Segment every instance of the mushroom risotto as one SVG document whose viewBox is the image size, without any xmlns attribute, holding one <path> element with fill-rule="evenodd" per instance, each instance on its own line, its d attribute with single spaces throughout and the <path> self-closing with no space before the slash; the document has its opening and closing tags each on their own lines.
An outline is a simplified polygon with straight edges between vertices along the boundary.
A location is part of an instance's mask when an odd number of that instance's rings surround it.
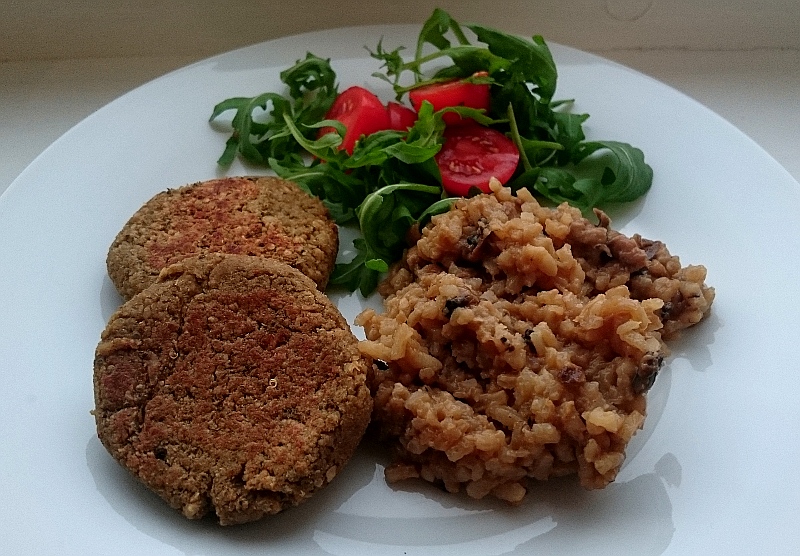
<svg viewBox="0 0 800 556">
<path fill-rule="evenodd" d="M 609 217 L 597 210 L 597 226 L 566 204 L 553 208 L 541 207 L 526 189 L 515 193 L 493 182 L 491 193 L 457 201 L 450 211 L 434 217 L 381 286 L 385 312 L 364 311 L 356 321 L 367 333 L 360 350 L 373 359 L 374 373 L 371 386 L 375 401 L 373 420 L 381 437 L 395 444 L 396 460 L 386 471 L 387 481 L 418 477 L 479 499 L 488 495 L 516 503 L 526 495 L 526 481 L 576 473 L 584 488 L 601 488 L 613 481 L 625 458 L 626 445 L 645 420 L 646 394 L 669 351 L 665 342 L 702 319 L 711 306 L 715 291 L 704 283 L 707 271 L 701 266 L 683 266 L 661 242 L 626 236 L 609 228 Z"/>
</svg>

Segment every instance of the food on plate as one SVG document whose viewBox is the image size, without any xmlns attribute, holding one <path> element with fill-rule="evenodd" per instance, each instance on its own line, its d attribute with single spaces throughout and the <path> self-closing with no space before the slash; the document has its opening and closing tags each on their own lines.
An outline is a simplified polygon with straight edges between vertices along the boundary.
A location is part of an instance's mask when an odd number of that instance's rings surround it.
<svg viewBox="0 0 800 556">
<path fill-rule="evenodd" d="M 489 183 L 493 179 L 505 184 L 516 170 L 520 154 L 514 143 L 503 134 L 493 129 L 478 125 L 462 124 L 448 129 L 443 133 L 444 143 L 435 158 L 440 171 L 443 189 L 453 196 L 467 196 L 474 188 L 483 192 L 490 192 Z"/>
<path fill-rule="evenodd" d="M 231 132 L 218 163 L 227 167 L 238 155 L 251 163 L 263 165 L 323 199 L 338 225 L 358 224 L 364 239 L 355 244 L 355 256 L 335 266 L 329 282 L 369 295 L 377 285 L 380 273 L 401 257 L 405 245 L 404 230 L 411 223 L 447 209 L 455 199 L 477 189 L 487 192 L 490 177 L 516 189 L 523 188 L 552 203 L 568 202 L 590 215 L 593 208 L 636 200 L 650 189 L 653 174 L 640 149 L 619 140 L 587 140 L 583 126 L 589 115 L 571 112 L 572 101 L 555 99 L 558 72 L 551 51 L 540 35 L 528 39 L 476 24 L 460 24 L 442 10 L 436 9 L 422 26 L 415 48 L 387 48 L 381 41 L 369 54 L 381 63 L 374 91 L 358 85 L 339 91 L 331 61 L 311 54 L 279 74 L 285 90 L 223 100 L 212 109 L 212 122 L 232 112 Z M 387 84 L 395 98 L 384 103 L 378 95 L 386 95 Z M 486 156 L 479 158 L 469 146 L 481 145 Z M 471 142 L 454 138 L 466 136 L 463 126 L 469 125 Z M 385 209 L 375 210 L 377 201 L 385 203 Z"/>
<path fill-rule="evenodd" d="M 426 101 L 430 103 L 435 111 L 442 110 L 446 108 L 462 106 L 488 111 L 490 107 L 490 82 L 486 80 L 476 83 L 469 79 L 456 78 L 414 87 L 408 93 L 410 103 L 417 111 L 422 107 L 422 103 Z M 451 126 L 468 122 L 456 112 L 446 112 L 443 116 L 444 123 Z M 484 71 L 475 73 L 471 78 L 488 78 L 488 72 Z"/>
<path fill-rule="evenodd" d="M 389 101 L 387 104 L 387 110 L 389 121 L 389 129 L 400 131 L 406 131 L 412 127 L 417 119 L 417 113 L 413 110 L 397 102 Z"/>
<path fill-rule="evenodd" d="M 128 299 L 155 282 L 162 269 L 185 258 L 205 253 L 216 252 L 270 257 L 294 266 L 314 280 L 320 289 L 324 289 L 334 265 L 339 247 L 338 230 L 321 201 L 303 191 L 295 184 L 276 177 L 227 177 L 199 182 L 159 193 L 143 205 L 122 228 L 110 247 L 107 257 L 107 265 L 110 278 L 122 296 Z"/>
<path fill-rule="evenodd" d="M 390 124 L 389 111 L 375 94 L 361 87 L 354 86 L 347 89 L 337 96 L 326 115 L 325 119 L 338 121 L 345 127 L 345 133 L 338 148 L 352 154 L 355 144 L 362 136 L 371 134 L 382 130 L 389 129 Z M 324 127 L 319 130 L 319 136 L 323 136 L 328 133 L 337 133 L 334 127 Z"/>
<path fill-rule="evenodd" d="M 280 74 L 288 92 L 227 99 L 213 108 L 211 121 L 233 109 L 232 132 L 218 164 L 229 165 L 237 155 L 267 166 L 280 177 L 217 178 L 157 194 L 129 220 L 108 251 L 108 274 L 127 301 L 112 317 L 95 352 L 94 383 L 98 434 L 108 451 L 137 477 L 190 519 L 214 512 L 222 525 L 251 521 L 299 503 L 333 479 L 349 459 L 370 422 L 395 447 L 396 462 L 385 471 L 389 481 L 418 477 L 479 499 L 489 495 L 515 503 L 524 499 L 527 481 L 575 473 L 585 488 L 602 488 L 616 478 L 630 440 L 646 419 L 646 395 L 669 352 L 666 342 L 707 315 L 714 298 L 703 266 L 684 266 L 659 242 L 615 232 L 600 205 L 633 201 L 649 191 L 653 173 L 640 150 L 622 141 L 586 139 L 582 126 L 588 115 L 570 113 L 570 102 L 554 100 L 558 71 L 542 37 L 528 40 L 478 25 L 461 25 L 438 9 L 423 26 L 411 60 L 379 44 L 371 56 L 380 61 L 396 98 L 384 103 L 374 92 L 356 85 L 339 92 L 331 62 L 310 54 Z M 356 320 L 367 336 L 360 344 L 324 291 L 328 283 L 385 296 L 383 313 L 365 309 Z M 335 265 L 339 244 L 335 223 L 360 227 L 351 261 Z M 427 74 L 421 68 L 434 61 L 439 69 Z"/>
<path fill-rule="evenodd" d="M 488 495 L 518 503 L 526 494 L 526 481 L 576 473 L 585 488 L 601 488 L 613 481 L 624 460 L 626 445 L 645 420 L 646 394 L 669 352 L 665 342 L 701 320 L 709 311 L 715 291 L 705 284 L 706 270 L 701 266 L 683 266 L 661 242 L 626 236 L 611 229 L 606 215 L 597 210 L 598 226 L 566 203 L 554 208 L 542 207 L 525 188 L 516 194 L 493 181 L 492 193 L 459 200 L 448 212 L 434 216 L 379 288 L 385 296 L 383 314 L 368 308 L 355 321 L 366 330 L 361 350 L 374 360 L 374 424 L 396 450 L 396 462 L 385 471 L 389 481 L 418 477 L 479 499 Z"/>
<path fill-rule="evenodd" d="M 333 479 L 349 459 L 369 423 L 372 402 L 367 383 L 368 368 L 345 319 L 312 280 L 287 264 L 257 256 L 211 254 L 183 260 L 166 268 L 156 282 L 122 305 L 110 320 L 97 347 L 94 361 L 95 415 L 99 439 L 113 457 L 172 506 L 192 520 L 214 512 L 222 525 L 249 522 L 302 502 Z"/>
</svg>

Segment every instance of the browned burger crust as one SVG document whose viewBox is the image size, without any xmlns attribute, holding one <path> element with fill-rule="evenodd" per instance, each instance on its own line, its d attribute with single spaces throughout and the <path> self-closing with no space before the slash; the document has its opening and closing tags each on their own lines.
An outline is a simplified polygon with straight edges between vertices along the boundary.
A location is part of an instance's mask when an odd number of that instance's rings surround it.
<svg viewBox="0 0 800 556">
<path fill-rule="evenodd" d="M 127 300 L 155 282 L 160 270 L 185 258 L 209 252 L 264 256 L 276 259 L 295 267 L 308 276 L 323 290 L 333 269 L 338 249 L 338 231 L 320 200 L 304 192 L 294 183 L 274 177 L 227 177 L 197 183 L 159 193 L 142 206 L 130 219 L 116 237 L 107 254 L 107 265 L 110 278 L 122 296 Z"/>
<path fill-rule="evenodd" d="M 112 316 L 96 350 L 94 366 L 95 416 L 99 438 L 112 456 L 187 518 L 197 518 L 214 511 L 223 525 L 248 522 L 299 503 L 332 480 L 349 459 L 368 426 L 372 403 L 367 384 L 367 366 L 345 319 L 309 278 L 283 263 L 259 257 L 214 254 L 182 261 L 162 271 L 158 282 L 128 301 Z"/>
</svg>

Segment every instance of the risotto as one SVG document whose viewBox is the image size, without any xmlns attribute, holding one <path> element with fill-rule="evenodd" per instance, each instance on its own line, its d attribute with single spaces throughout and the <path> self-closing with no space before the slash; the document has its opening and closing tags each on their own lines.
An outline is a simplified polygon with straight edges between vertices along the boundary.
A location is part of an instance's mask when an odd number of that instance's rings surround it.
<svg viewBox="0 0 800 556">
<path fill-rule="evenodd" d="M 396 460 L 385 472 L 389 482 L 418 477 L 479 499 L 488 495 L 516 503 L 525 497 L 527 480 L 575 474 L 586 489 L 602 488 L 614 480 L 624 460 L 626 445 L 645 420 L 646 395 L 669 350 L 664 342 L 702 319 L 712 304 L 715 290 L 705 285 L 706 271 L 702 266 L 683 266 L 661 242 L 626 236 L 609 228 L 609 219 L 598 210 L 596 226 L 567 204 L 554 208 L 541 207 L 526 189 L 513 193 L 494 182 L 491 193 L 458 201 L 449 212 L 434 217 L 381 286 L 385 312 L 365 311 L 355 321 L 366 329 L 361 351 L 375 361 L 371 387 L 375 400 L 373 420 L 381 437 L 396 446 Z"/>
</svg>

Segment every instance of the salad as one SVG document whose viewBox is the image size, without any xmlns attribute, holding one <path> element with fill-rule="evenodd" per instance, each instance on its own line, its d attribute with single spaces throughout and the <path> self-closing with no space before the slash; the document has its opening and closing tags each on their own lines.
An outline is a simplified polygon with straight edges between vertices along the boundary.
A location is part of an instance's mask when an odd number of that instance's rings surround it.
<svg viewBox="0 0 800 556">
<path fill-rule="evenodd" d="M 588 214 L 596 207 L 635 200 L 649 191 L 653 174 L 640 149 L 617 140 L 587 140 L 582 127 L 589 115 L 569 112 L 571 100 L 556 100 L 557 69 L 547 44 L 540 35 L 527 39 L 475 24 L 459 24 L 446 12 L 437 8 L 423 25 L 412 56 L 405 56 L 405 46 L 389 49 L 380 41 L 369 54 L 382 63 L 374 78 L 390 83 L 396 98 L 385 103 L 364 87 L 350 87 L 341 91 L 330 62 L 311 53 L 279 75 L 286 91 L 226 99 L 214 107 L 210 121 L 232 110 L 232 132 L 217 164 L 227 167 L 237 156 L 264 166 L 322 199 L 338 225 L 358 225 L 362 236 L 354 241 L 357 254 L 349 263 L 338 264 L 329 282 L 368 295 L 376 288 L 381 273 L 402 256 L 410 226 L 424 224 L 433 215 L 447 210 L 456 199 L 486 191 L 492 177 L 514 190 L 525 187 L 544 202 L 572 204 Z"/>
</svg>

